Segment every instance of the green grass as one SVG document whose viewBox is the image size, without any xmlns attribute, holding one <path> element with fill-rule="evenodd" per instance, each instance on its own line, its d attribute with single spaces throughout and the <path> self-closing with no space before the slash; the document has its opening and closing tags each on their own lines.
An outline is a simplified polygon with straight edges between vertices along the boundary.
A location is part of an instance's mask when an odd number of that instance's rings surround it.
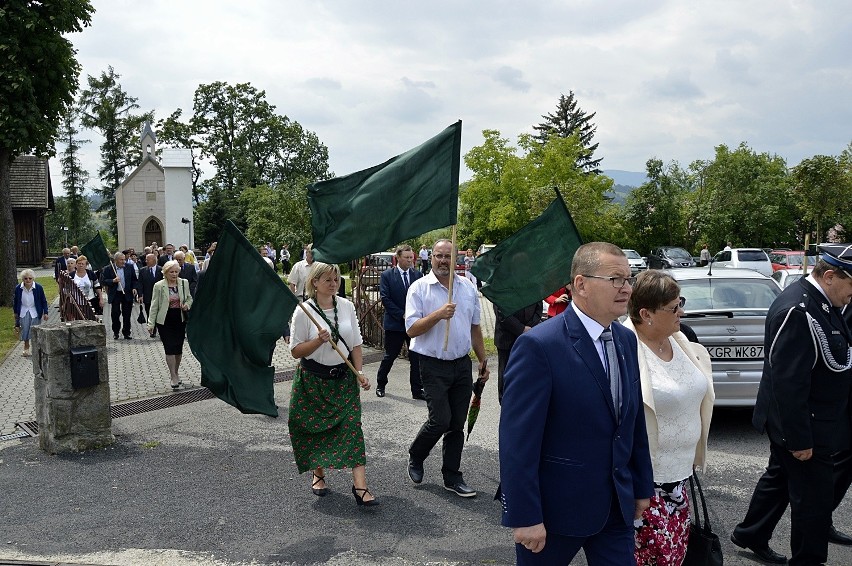
<svg viewBox="0 0 852 566">
<path fill-rule="evenodd" d="M 5 357 L 10 350 L 15 347 L 19 340 L 14 331 L 14 320 L 13 309 L 10 307 L 0 307 L 0 358 Z M 37 277 L 36 280 L 44 289 L 49 306 L 58 295 L 58 286 L 51 276 Z"/>
</svg>

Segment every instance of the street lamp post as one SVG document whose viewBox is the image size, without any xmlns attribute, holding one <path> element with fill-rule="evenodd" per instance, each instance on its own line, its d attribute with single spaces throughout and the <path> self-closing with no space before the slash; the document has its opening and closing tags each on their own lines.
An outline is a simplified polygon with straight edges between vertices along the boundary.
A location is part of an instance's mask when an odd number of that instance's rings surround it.
<svg viewBox="0 0 852 566">
<path fill-rule="evenodd" d="M 64 248 L 68 248 L 68 233 L 69 227 L 67 226 L 63 226 L 62 229 L 64 232 Z"/>
<path fill-rule="evenodd" d="M 192 234 L 192 220 L 184 217 L 182 217 L 181 222 L 187 225 L 188 229 L 188 239 L 187 244 L 190 250 L 194 249 L 194 244 Z"/>
</svg>

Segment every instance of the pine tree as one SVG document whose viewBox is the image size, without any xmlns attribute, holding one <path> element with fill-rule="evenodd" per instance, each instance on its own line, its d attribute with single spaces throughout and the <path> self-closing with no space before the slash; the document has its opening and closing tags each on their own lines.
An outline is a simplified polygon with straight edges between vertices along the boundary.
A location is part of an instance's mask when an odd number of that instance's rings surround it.
<svg viewBox="0 0 852 566">
<path fill-rule="evenodd" d="M 62 185 L 65 191 L 67 202 L 67 215 L 62 224 L 68 228 L 68 237 L 70 242 L 82 242 L 88 234 L 83 233 L 84 228 L 90 226 L 89 217 L 90 213 L 88 200 L 85 195 L 86 186 L 89 180 L 89 173 L 82 167 L 79 157 L 82 144 L 91 142 L 77 137 L 80 133 L 76 124 L 79 114 L 79 109 L 73 108 L 63 117 L 59 132 L 59 140 L 65 147 L 61 154 L 60 161 L 63 177 Z"/>
<path fill-rule="evenodd" d="M 597 143 L 592 144 L 592 140 L 596 131 L 596 127 L 591 121 L 597 113 L 588 114 L 578 107 L 573 91 L 569 91 L 568 95 L 561 94 L 558 102 L 556 112 L 541 116 L 545 121 L 532 127 L 538 132 L 534 138 L 544 145 L 551 136 L 566 137 L 577 135 L 580 142 L 585 149 L 584 153 L 578 157 L 577 166 L 587 173 L 599 174 L 602 172 L 598 167 L 603 158 L 593 159 L 593 155 L 599 144 Z"/>
<path fill-rule="evenodd" d="M 118 81 L 120 76 L 110 65 L 107 72 L 102 72 L 100 77 L 88 76 L 88 88 L 81 92 L 80 105 L 82 110 L 81 121 L 84 127 L 97 130 L 104 138 L 104 143 L 100 146 L 101 154 L 101 167 L 98 172 L 103 185 L 94 191 L 103 197 L 98 211 L 108 211 L 111 233 L 117 237 L 117 223 L 115 193 L 130 168 L 138 164 L 141 158 L 141 149 L 138 144 L 139 134 L 145 121 L 153 122 L 153 111 L 138 115 L 130 113 L 138 108 L 137 99 L 125 92 Z"/>
</svg>

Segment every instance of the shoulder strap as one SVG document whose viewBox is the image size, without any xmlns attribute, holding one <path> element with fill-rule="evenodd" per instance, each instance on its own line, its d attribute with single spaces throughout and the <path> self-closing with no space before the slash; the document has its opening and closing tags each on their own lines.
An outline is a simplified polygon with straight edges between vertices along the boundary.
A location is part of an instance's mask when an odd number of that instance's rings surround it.
<svg viewBox="0 0 852 566">
<path fill-rule="evenodd" d="M 692 504 L 695 511 L 693 515 L 695 525 L 698 529 L 708 533 L 712 531 L 709 520 L 709 516 L 705 498 L 700 482 L 696 473 L 693 473 L 689 479 L 690 487 L 692 498 Z M 698 503 L 700 499 L 701 508 L 703 513 L 704 523 L 702 528 L 701 519 L 699 512 Z M 698 493 L 698 499 L 696 499 L 696 486 Z"/>
<path fill-rule="evenodd" d="M 339 327 L 334 325 L 327 317 L 321 309 L 320 310 L 313 300 L 309 300 L 308 303 L 323 319 L 333 330 L 333 334 L 341 341 L 346 348 L 348 353 L 351 353 L 351 349 L 339 331 Z"/>
</svg>

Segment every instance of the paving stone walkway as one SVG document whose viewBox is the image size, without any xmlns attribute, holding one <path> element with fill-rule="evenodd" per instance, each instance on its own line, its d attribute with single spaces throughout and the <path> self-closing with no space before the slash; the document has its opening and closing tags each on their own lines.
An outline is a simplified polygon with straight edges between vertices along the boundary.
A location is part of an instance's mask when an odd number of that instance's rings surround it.
<svg viewBox="0 0 852 566">
<path fill-rule="evenodd" d="M 136 322 L 138 307 L 133 311 L 131 340 L 112 338 L 109 305 L 105 305 L 103 319 L 107 327 L 107 353 L 109 361 L 110 390 L 112 403 L 170 394 L 171 390 L 163 348 L 159 338 L 149 337 L 145 326 Z M 16 422 L 35 421 L 34 403 L 33 359 L 22 357 L 23 343 L 19 342 L 0 363 L 0 436 L 16 433 Z M 185 342 L 180 374 L 185 388 L 200 387 L 200 365 Z M 273 364 L 278 372 L 294 368 L 296 364 L 285 342 L 280 339 L 273 354 Z M 487 299 L 481 297 L 483 334 L 487 337 L 493 337 L 494 317 L 492 306 Z M 51 306 L 49 320 L 41 324 L 59 324 L 58 301 Z"/>
</svg>

